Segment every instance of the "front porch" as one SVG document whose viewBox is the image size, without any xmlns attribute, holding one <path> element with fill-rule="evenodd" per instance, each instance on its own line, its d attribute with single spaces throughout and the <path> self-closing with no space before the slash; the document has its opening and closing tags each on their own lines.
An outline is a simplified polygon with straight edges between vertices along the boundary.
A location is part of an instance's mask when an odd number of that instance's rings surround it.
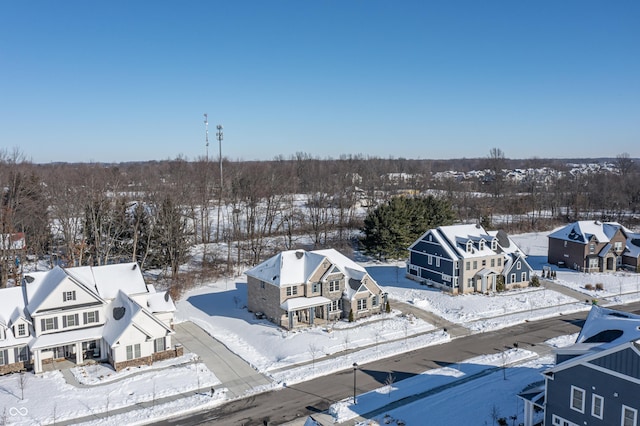
<svg viewBox="0 0 640 426">
<path fill-rule="evenodd" d="M 65 333 L 58 333 L 43 335 L 36 339 L 31 346 L 31 350 L 33 355 L 33 368 L 35 373 L 39 373 L 45 371 L 45 366 L 49 367 L 49 364 L 53 364 L 52 369 L 59 369 L 61 365 L 82 365 L 91 361 L 100 361 L 106 359 L 107 350 L 106 345 L 101 336 L 102 331 L 102 327 L 89 330 L 77 330 Z"/>
<path fill-rule="evenodd" d="M 331 310 L 332 301 L 325 297 L 318 296 L 309 298 L 301 297 L 289 299 L 284 302 L 281 307 L 285 312 L 285 317 L 283 326 L 291 330 L 297 327 L 304 327 L 316 325 L 324 325 L 335 319 L 340 318 L 341 314 L 340 310 Z"/>
</svg>

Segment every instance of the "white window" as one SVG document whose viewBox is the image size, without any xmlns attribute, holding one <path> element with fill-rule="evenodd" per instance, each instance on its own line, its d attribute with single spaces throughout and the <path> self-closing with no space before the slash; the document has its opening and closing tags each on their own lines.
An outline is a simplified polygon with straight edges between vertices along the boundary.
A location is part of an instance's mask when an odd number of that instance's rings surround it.
<svg viewBox="0 0 640 426">
<path fill-rule="evenodd" d="M 358 299 L 357 302 L 357 310 L 359 311 L 363 311 L 367 309 L 367 303 L 366 299 Z"/>
<path fill-rule="evenodd" d="M 290 286 L 286 288 L 286 295 L 288 296 L 297 295 L 297 286 Z"/>
<path fill-rule="evenodd" d="M 468 278 L 467 283 L 467 287 L 469 288 L 473 287 L 473 280 L 472 278 Z"/>
<path fill-rule="evenodd" d="M 497 261 L 497 265 L 499 268 L 502 264 L 502 258 L 498 258 Z"/>
<path fill-rule="evenodd" d="M 566 249 L 567 245 L 567 241 L 564 241 L 564 246 Z"/>
<path fill-rule="evenodd" d="M 518 269 L 521 269 L 521 261 L 518 261 L 516 265 L 517 270 Z"/>
<path fill-rule="evenodd" d="M 582 389 L 571 385 L 571 399 L 570 404 L 570 408 L 581 413 L 584 413 L 585 399 L 585 391 Z"/>
<path fill-rule="evenodd" d="M 466 269 L 467 271 L 470 270 L 470 262 L 469 261 L 465 262 L 466 264 Z"/>
<path fill-rule="evenodd" d="M 637 426 L 637 410 L 633 408 L 622 405 L 622 411 L 621 426 Z"/>
<path fill-rule="evenodd" d="M 599 419 L 603 419 L 604 398 L 603 397 L 599 395 L 593 394 L 592 397 L 592 401 L 591 412 L 592 416 L 593 416 Z"/>
<path fill-rule="evenodd" d="M 492 258 L 491 261 L 490 265 L 492 266 L 490 267 L 495 267 L 495 258 Z"/>
<path fill-rule="evenodd" d="M 473 263 L 473 268 L 474 270 L 477 269 L 477 260 L 474 260 Z"/>
<path fill-rule="evenodd" d="M 67 291 L 63 293 L 63 301 L 77 300 L 76 299 L 76 292 L 74 291 Z"/>
<path fill-rule="evenodd" d="M 26 334 L 26 328 L 25 324 L 21 323 L 22 324 L 18 324 L 17 329 L 17 335 L 20 336 L 25 336 Z"/>
<path fill-rule="evenodd" d="M 136 358 L 140 358 L 141 356 L 140 344 L 133 344 L 135 345 L 130 345 L 126 346 L 126 352 L 127 360 L 130 360 Z"/>
<path fill-rule="evenodd" d="M 554 414 L 552 417 L 552 424 L 555 426 L 579 426 L 579 425 L 564 419 Z"/>
<path fill-rule="evenodd" d="M 456 261 L 454 263 L 454 267 L 457 271 L 459 268 L 459 263 L 460 262 Z"/>
<path fill-rule="evenodd" d="M 512 283 L 516 282 L 516 275 L 517 274 L 513 273 L 511 275 L 510 283 Z"/>
<path fill-rule="evenodd" d="M 339 311 L 341 308 L 341 301 L 339 300 L 335 300 L 330 302 L 329 311 L 332 312 Z"/>
<path fill-rule="evenodd" d="M 340 290 L 340 281 L 338 280 L 331 280 L 329 283 L 329 291 L 332 292 L 336 292 Z"/>
<path fill-rule="evenodd" d="M 589 261 L 589 268 L 597 268 L 598 266 L 598 259 L 596 258 L 590 258 Z"/>
<path fill-rule="evenodd" d="M 491 250 L 495 251 L 497 248 L 497 242 L 496 240 L 492 240 L 491 243 Z"/>
<path fill-rule="evenodd" d="M 8 363 L 7 352 L 6 348 L 5 350 L 0 350 L 0 365 L 4 365 Z"/>
<path fill-rule="evenodd" d="M 321 289 L 321 284 L 319 283 L 313 283 L 312 286 L 312 293 L 320 293 Z"/>
<path fill-rule="evenodd" d="M 375 294 L 372 298 L 372 307 L 375 307 L 379 305 L 379 297 L 376 295 Z"/>
<path fill-rule="evenodd" d="M 486 265 L 486 259 L 483 259 L 481 263 L 481 264 L 484 268 Z"/>
<path fill-rule="evenodd" d="M 471 252 L 472 251 L 472 247 L 473 245 L 471 241 L 468 241 L 466 245 L 466 250 L 467 252 Z"/>
<path fill-rule="evenodd" d="M 98 311 L 93 311 L 89 312 L 84 312 L 83 315 L 84 323 L 87 324 L 94 323 L 99 321 L 98 317 L 99 319 Z"/>
<path fill-rule="evenodd" d="M 614 247 L 615 251 L 621 251 L 622 249 L 622 242 L 618 241 L 614 243 Z"/>
<path fill-rule="evenodd" d="M 46 318 L 41 320 L 41 327 L 43 331 L 54 330 L 58 329 L 58 326 L 57 317 L 53 317 L 55 318 Z"/>
<path fill-rule="evenodd" d="M 154 352 L 162 352 L 166 350 L 166 344 L 165 337 L 160 337 L 162 338 L 156 338 L 154 341 Z"/>
<path fill-rule="evenodd" d="M 483 241 L 482 239 L 479 243 L 479 249 L 482 250 L 484 249 L 485 245 L 484 239 Z"/>
<path fill-rule="evenodd" d="M 435 258 L 436 264 L 435 262 L 436 266 L 436 267 L 440 267 L 440 258 L 438 257 Z"/>
<path fill-rule="evenodd" d="M 72 315 L 67 315 L 63 316 L 63 328 L 72 327 L 79 325 L 78 318 L 78 314 L 70 314 Z"/>
<path fill-rule="evenodd" d="M 433 261 L 433 257 L 430 255 L 427 256 L 428 262 L 429 263 L 427 264 L 432 265 Z"/>
<path fill-rule="evenodd" d="M 21 362 L 28 361 L 29 357 L 29 353 L 28 346 L 23 346 L 18 348 L 14 348 L 14 352 L 15 362 Z"/>
<path fill-rule="evenodd" d="M 521 274 L 521 280 L 519 280 L 523 282 L 526 281 L 526 274 L 527 273 L 523 272 Z"/>
<path fill-rule="evenodd" d="M 446 282 L 451 282 L 452 278 L 450 275 L 442 274 L 441 275 L 441 279 Z"/>
<path fill-rule="evenodd" d="M 589 253 L 594 254 L 595 252 L 595 245 L 594 243 L 590 243 L 589 246 Z"/>
</svg>

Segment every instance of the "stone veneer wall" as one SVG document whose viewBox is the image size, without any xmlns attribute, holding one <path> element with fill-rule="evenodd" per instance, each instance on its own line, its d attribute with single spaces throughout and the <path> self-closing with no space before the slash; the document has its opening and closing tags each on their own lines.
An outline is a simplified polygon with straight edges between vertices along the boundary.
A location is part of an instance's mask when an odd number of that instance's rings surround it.
<svg viewBox="0 0 640 426">
<path fill-rule="evenodd" d="M 27 365 L 25 365 L 25 362 L 21 361 L 22 362 L 17 362 L 0 366 L 0 375 L 8 374 L 16 372 L 24 371 L 27 369 Z"/>
<path fill-rule="evenodd" d="M 157 352 L 152 354 L 152 358 L 153 362 L 159 361 L 172 358 L 178 357 L 183 355 L 184 349 L 182 346 L 178 346 L 173 349 L 169 349 L 161 352 Z"/>
<path fill-rule="evenodd" d="M 152 356 L 147 356 L 112 364 L 114 368 L 118 372 L 125 368 L 129 367 L 133 367 L 143 365 L 152 365 Z"/>
</svg>

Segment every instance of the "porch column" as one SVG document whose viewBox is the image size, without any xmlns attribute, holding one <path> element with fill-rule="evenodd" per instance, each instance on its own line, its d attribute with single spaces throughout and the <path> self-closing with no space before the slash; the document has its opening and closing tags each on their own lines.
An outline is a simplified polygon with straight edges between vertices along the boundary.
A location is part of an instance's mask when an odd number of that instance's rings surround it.
<svg viewBox="0 0 640 426">
<path fill-rule="evenodd" d="M 82 343 L 78 341 L 75 345 L 75 351 L 76 365 L 80 365 L 84 362 L 83 358 Z"/>
<path fill-rule="evenodd" d="M 524 419 L 524 426 L 533 426 L 533 403 L 527 399 L 523 399 L 524 403 L 524 411 L 523 415 Z"/>
<path fill-rule="evenodd" d="M 288 311 L 289 328 L 290 330 L 293 329 L 293 313 L 292 311 Z"/>
<path fill-rule="evenodd" d="M 309 309 L 308 307 L 309 313 L 309 325 L 313 325 L 314 324 L 315 312 L 315 307 L 310 307 Z"/>
<path fill-rule="evenodd" d="M 33 352 L 34 362 L 33 368 L 35 373 L 41 373 L 42 371 L 42 366 L 41 351 L 38 349 Z"/>
</svg>

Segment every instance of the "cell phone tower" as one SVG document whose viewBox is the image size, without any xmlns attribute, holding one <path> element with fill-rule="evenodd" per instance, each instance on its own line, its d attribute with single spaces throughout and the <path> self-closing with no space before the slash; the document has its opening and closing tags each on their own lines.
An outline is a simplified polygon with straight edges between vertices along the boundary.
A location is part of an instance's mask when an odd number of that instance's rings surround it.
<svg viewBox="0 0 640 426">
<path fill-rule="evenodd" d="M 204 112 L 205 133 L 206 147 L 206 160 L 208 163 L 208 149 L 209 145 L 208 134 L 208 114 Z"/>
</svg>

